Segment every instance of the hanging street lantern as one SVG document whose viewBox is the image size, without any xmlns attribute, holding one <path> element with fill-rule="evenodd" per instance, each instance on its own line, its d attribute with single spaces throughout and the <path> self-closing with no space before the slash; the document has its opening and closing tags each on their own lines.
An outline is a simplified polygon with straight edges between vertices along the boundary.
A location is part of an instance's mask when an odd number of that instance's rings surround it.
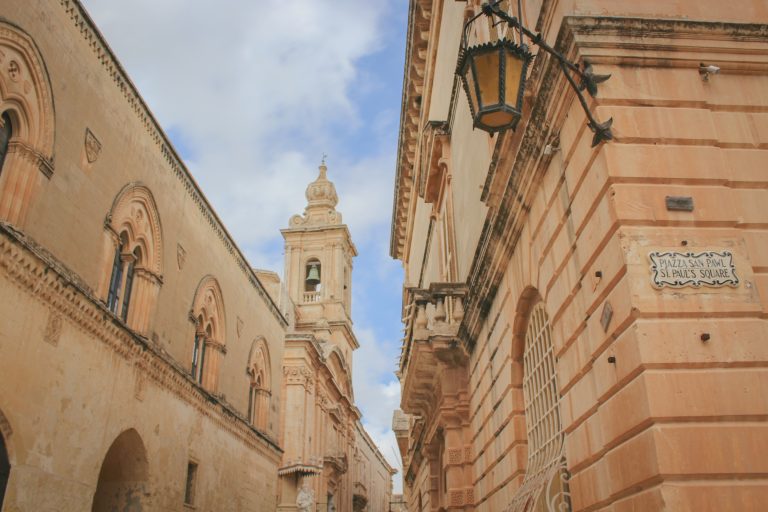
<svg viewBox="0 0 768 512">
<path fill-rule="evenodd" d="M 481 11 L 465 23 L 456 72 L 459 76 L 468 99 L 474 127 L 493 133 L 510 129 L 515 130 L 522 115 L 523 101 L 528 66 L 533 57 L 524 41 L 524 35 L 534 44 L 557 59 L 563 72 L 578 98 L 588 118 L 588 125 L 594 133 L 592 147 L 613 138 L 611 131 L 612 119 L 600 124 L 589 109 L 581 90 L 586 89 L 592 97 L 596 96 L 598 84 L 608 79 L 611 75 L 595 75 L 588 63 L 583 69 L 572 63 L 551 47 L 538 35 L 525 28 L 520 21 L 521 0 L 518 0 L 518 17 L 512 17 L 498 6 L 504 0 L 494 0 L 481 6 Z M 496 41 L 469 47 L 468 40 L 471 26 L 482 14 L 491 19 L 494 27 L 500 23 L 506 23 L 518 41 L 503 38 Z M 581 81 L 578 86 L 572 74 L 576 75 Z"/>
<path fill-rule="evenodd" d="M 525 88 L 527 69 L 532 56 L 525 45 L 519 45 L 507 39 L 500 39 L 498 41 L 468 48 L 462 48 L 457 70 L 468 98 L 474 126 L 492 133 L 510 128 L 514 130 L 522 114 L 523 95 Z"/>
</svg>

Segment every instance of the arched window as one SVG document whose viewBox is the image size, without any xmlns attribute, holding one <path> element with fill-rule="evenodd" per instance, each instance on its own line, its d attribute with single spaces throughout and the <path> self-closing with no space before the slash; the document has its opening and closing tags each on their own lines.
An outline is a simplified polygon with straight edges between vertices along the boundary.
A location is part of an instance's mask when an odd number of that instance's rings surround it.
<svg viewBox="0 0 768 512">
<path fill-rule="evenodd" d="M 148 333 L 150 320 L 162 281 L 162 238 L 159 218 L 154 200 L 149 190 L 142 185 L 133 183 L 125 187 L 116 198 L 109 214 L 104 237 L 104 253 L 102 279 L 99 288 L 109 310 L 126 322 L 129 327 L 143 334 Z"/>
<path fill-rule="evenodd" d="M 551 328 L 543 300 L 531 307 L 525 334 L 523 357 L 523 385 L 528 453 L 525 478 L 509 510 L 525 512 L 552 510 L 571 511 L 568 487 L 568 474 L 565 463 L 564 438 L 559 409 L 560 396 L 558 388 Z"/>
<path fill-rule="evenodd" d="M 269 412 L 271 395 L 270 388 L 271 376 L 269 354 L 266 341 L 262 338 L 253 342 L 247 370 L 249 377 L 248 410 L 248 419 L 258 430 L 266 431 L 268 426 Z"/>
<path fill-rule="evenodd" d="M 20 227 L 24 225 L 31 205 L 42 184 L 52 176 L 53 170 L 54 129 L 55 123 L 52 93 L 46 67 L 38 50 L 31 37 L 13 25 L 0 21 L 0 54 L 3 60 L 0 72 L 0 219 Z"/>
<path fill-rule="evenodd" d="M 195 381 L 208 390 L 215 392 L 218 381 L 218 373 L 221 357 L 226 352 L 225 345 L 226 336 L 225 329 L 225 318 L 223 296 L 217 280 L 211 276 L 207 276 L 199 283 L 194 299 L 191 314 L 195 327 L 191 356 L 190 372 Z"/>
<path fill-rule="evenodd" d="M 8 151 L 9 143 L 13 133 L 11 120 L 7 112 L 3 112 L 2 116 L 0 116 L 0 174 L 1 174 L 6 155 Z"/>
</svg>

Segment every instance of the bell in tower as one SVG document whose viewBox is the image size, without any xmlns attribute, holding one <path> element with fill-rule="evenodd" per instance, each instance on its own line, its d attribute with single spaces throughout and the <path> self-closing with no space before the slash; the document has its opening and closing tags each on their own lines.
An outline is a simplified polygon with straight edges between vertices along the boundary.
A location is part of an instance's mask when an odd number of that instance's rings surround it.
<svg viewBox="0 0 768 512">
<path fill-rule="evenodd" d="M 305 282 L 305 291 L 316 291 L 319 289 L 320 279 L 320 266 L 319 262 L 312 262 L 308 264 L 307 276 Z"/>
</svg>

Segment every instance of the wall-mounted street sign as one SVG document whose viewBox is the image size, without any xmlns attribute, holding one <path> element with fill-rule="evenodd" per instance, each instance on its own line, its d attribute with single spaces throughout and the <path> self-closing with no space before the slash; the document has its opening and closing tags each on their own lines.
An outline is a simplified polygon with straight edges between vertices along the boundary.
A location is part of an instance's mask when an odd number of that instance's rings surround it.
<svg viewBox="0 0 768 512">
<path fill-rule="evenodd" d="M 651 264 L 651 275 L 653 285 L 658 288 L 668 287 L 679 288 L 688 286 L 697 287 L 704 285 L 714 287 L 730 286 L 737 287 L 739 283 L 735 270 L 732 253 L 728 251 L 707 251 L 698 253 L 688 252 L 661 252 L 655 251 L 649 253 Z"/>
</svg>

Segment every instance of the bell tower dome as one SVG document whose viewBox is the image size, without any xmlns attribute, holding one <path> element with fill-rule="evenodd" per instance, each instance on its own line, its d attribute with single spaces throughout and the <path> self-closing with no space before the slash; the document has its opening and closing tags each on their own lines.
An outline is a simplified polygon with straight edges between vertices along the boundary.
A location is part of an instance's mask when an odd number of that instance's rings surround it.
<svg viewBox="0 0 768 512">
<path fill-rule="evenodd" d="M 297 309 L 296 330 L 310 330 L 319 338 L 336 344 L 347 358 L 347 363 L 351 365 L 351 352 L 358 346 L 352 330 L 351 309 L 352 260 L 357 254 L 348 229 L 342 222 L 342 216 L 336 209 L 338 198 L 335 186 L 327 177 L 327 167 L 324 159 L 319 167 L 319 176 L 306 187 L 307 205 L 302 215 L 291 216 L 288 228 L 281 231 L 285 241 L 285 279 L 289 294 Z"/>
</svg>

